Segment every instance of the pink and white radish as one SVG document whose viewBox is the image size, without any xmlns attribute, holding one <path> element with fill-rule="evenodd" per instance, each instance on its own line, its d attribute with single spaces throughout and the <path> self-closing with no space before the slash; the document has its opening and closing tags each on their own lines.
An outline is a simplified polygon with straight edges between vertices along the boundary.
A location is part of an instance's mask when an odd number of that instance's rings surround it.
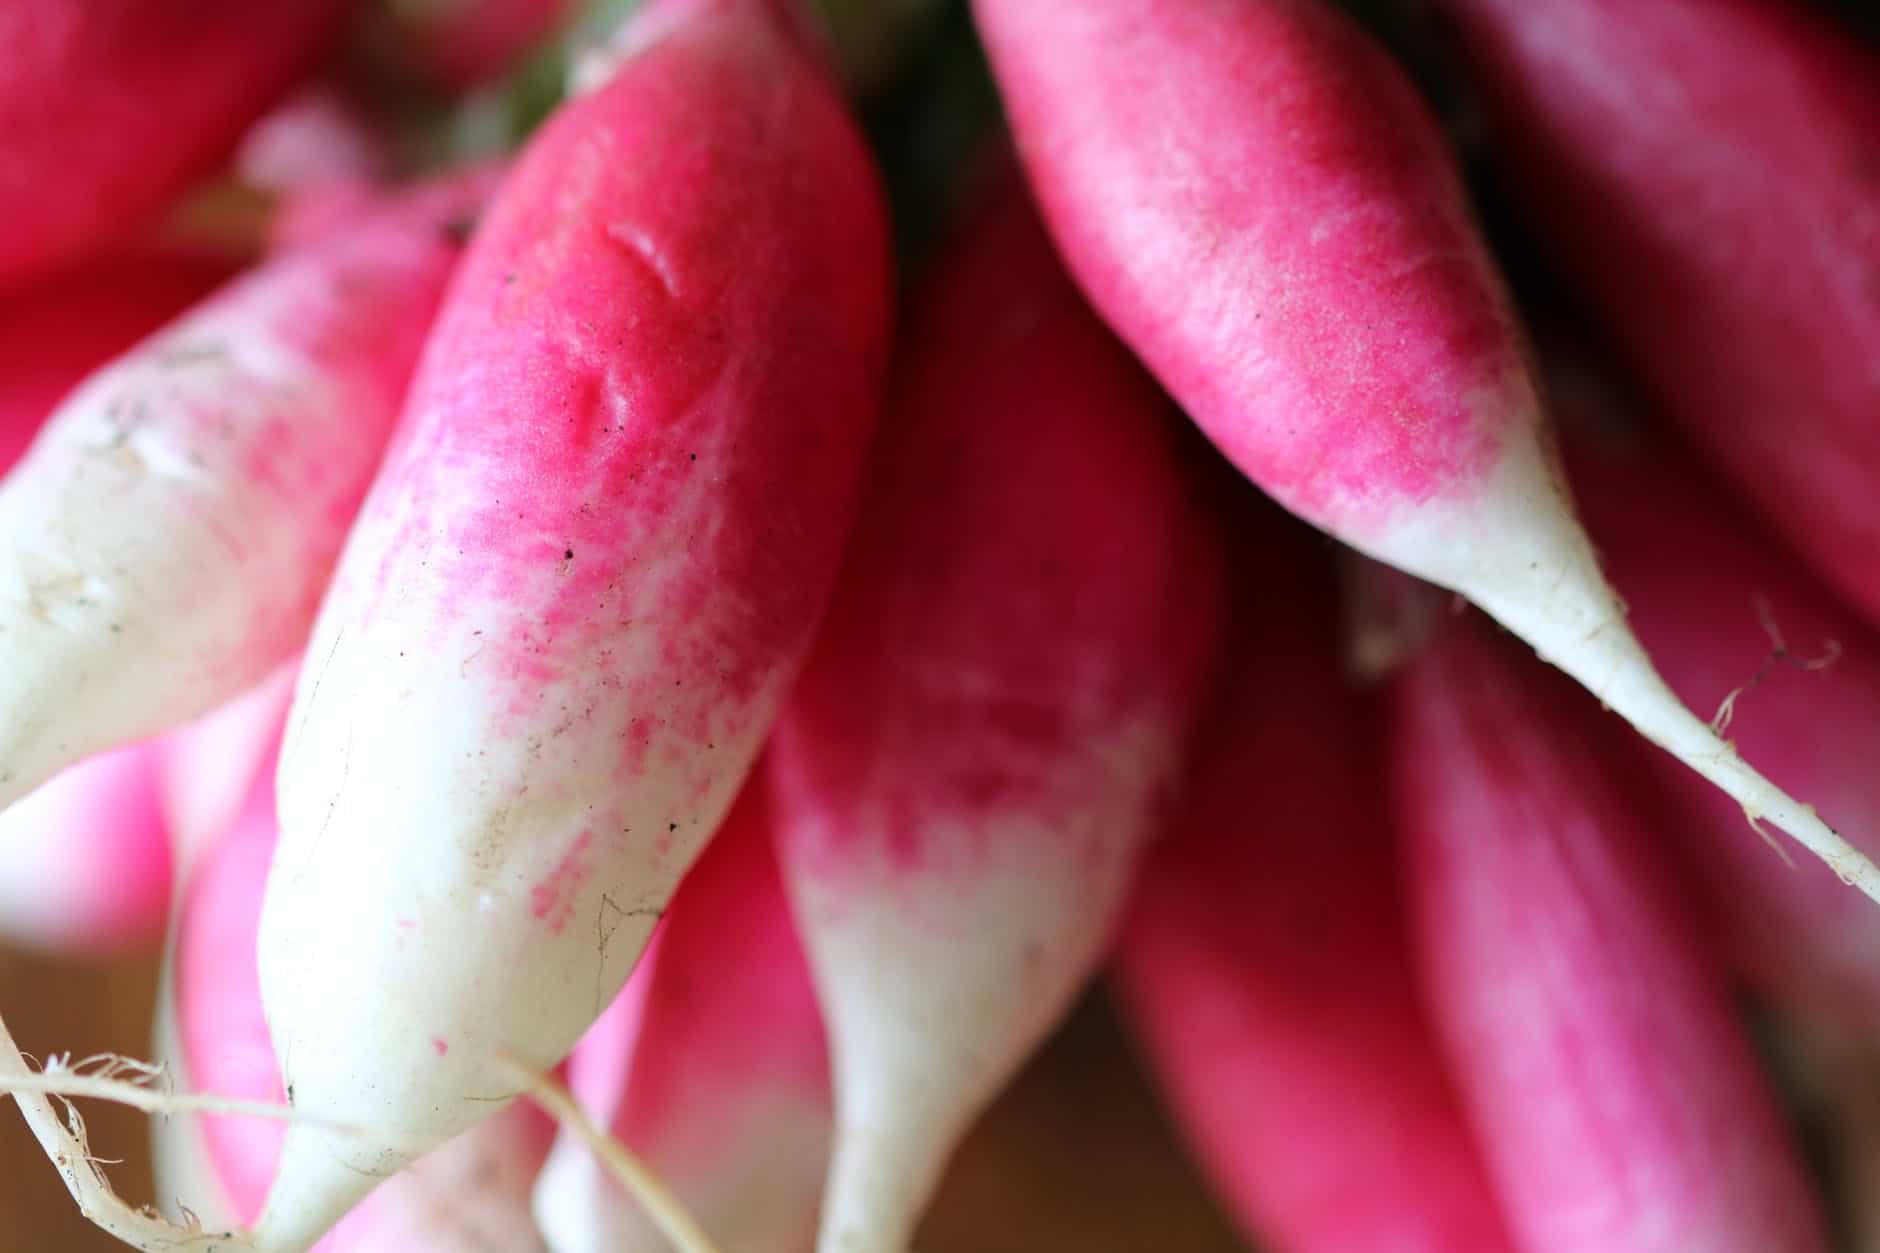
<svg viewBox="0 0 1880 1253">
<path fill-rule="evenodd" d="M 1432 0 L 1471 63 L 1504 140 L 1499 156 L 1521 203 L 1664 412 L 1674 418 L 1790 543 L 1874 621 L 1880 618 L 1880 366 L 1880 57 L 1803 5 L 1774 0 Z"/>
<path fill-rule="evenodd" d="M 1235 643 L 1197 736 L 1185 808 L 1170 834 L 1152 847 L 1115 960 L 1124 1001 L 1160 1085 L 1201 1165 L 1250 1238 L 1295 1253 L 1492 1253 L 1513 1248 L 1459 1099 L 1416 993 L 1386 795 L 1378 702 L 1353 690 L 1341 673 L 1328 567 L 1314 571 L 1301 535 L 1286 534 L 1263 509 L 1236 533 L 1239 594 L 1227 636 Z"/>
<path fill-rule="evenodd" d="M 815 654 L 779 727 L 771 757 L 780 856 L 829 1030 L 838 1125 L 818 1248 L 892 1253 L 905 1248 L 956 1141 L 1068 1007 L 1107 943 L 1139 850 L 1163 814 L 1217 624 L 1217 549 L 1189 499 L 1159 395 L 1078 299 L 1027 203 L 1012 189 L 976 220 L 916 303 L 892 397 L 874 488 Z"/>
<path fill-rule="evenodd" d="M 230 1097 L 280 1101 L 279 1073 L 262 1010 L 254 954 L 264 883 L 277 835 L 271 777 L 253 788 L 242 815 L 206 853 L 184 894 L 158 1030 L 174 1077 L 183 1085 Z M 493 1248 L 520 1253 L 543 1248 L 527 1208 L 534 1177 L 549 1148 L 553 1125 L 532 1106 L 520 1103 L 414 1164 L 378 1192 L 317 1247 L 321 1253 L 479 1253 Z M 260 1210 L 281 1149 L 281 1124 L 211 1115 L 202 1119 L 172 1118 L 155 1129 L 156 1163 L 160 1192 L 169 1202 L 187 1201 L 210 1230 L 250 1222 Z"/>
<path fill-rule="evenodd" d="M 169 900 L 171 873 L 170 849 L 160 805 L 154 749 L 140 744 L 93 758 L 70 768 L 0 815 L 0 934 L 7 942 L 60 951 L 102 952 L 153 943 L 161 934 Z"/>
<path fill-rule="evenodd" d="M 1776 781 L 1858 821 L 1862 832 L 1880 832 L 1880 794 L 1871 774 L 1880 743 L 1880 637 L 1818 584 L 1672 442 L 1638 429 L 1614 429 L 1624 406 L 1584 374 L 1555 372 L 1556 391 L 1568 430 L 1569 465 L 1591 530 L 1642 639 L 1659 657 L 1672 688 L 1697 708 L 1731 707 L 1726 733 L 1767 766 Z M 1707 879 L 1717 938 L 1762 994 L 1868 1035 L 1880 1031 L 1880 920 L 1819 865 L 1784 867 L 1761 841 L 1717 839 L 1740 829 L 1742 816 L 1721 796 L 1655 756 L 1642 767 L 1657 774 L 1675 799 L 1678 829 Z M 1792 652 L 1772 657 L 1779 642 Z"/>
<path fill-rule="evenodd" d="M 0 201 L 9 206 L 8 228 L 0 240 L 0 282 L 42 269 L 122 235 L 211 167 L 271 100 L 312 67 L 334 43 L 354 5 L 351 0 L 281 0 L 261 6 L 246 0 L 194 0 L 182 5 L 143 0 L 32 0 L 0 7 L 0 135 Z"/>
<path fill-rule="evenodd" d="M 613 78 L 565 105 L 531 141 L 476 237 L 429 343 L 396 444 L 348 546 L 307 653 L 280 773 L 282 836 L 260 930 L 262 995 L 292 1101 L 372 1133 L 363 1140 L 296 1123 L 254 1241 L 266 1250 L 303 1249 L 386 1174 L 495 1111 L 518 1090 L 508 1057 L 540 1071 L 560 1059 L 619 991 L 677 883 L 729 808 L 810 644 L 856 505 L 889 327 L 887 247 L 880 195 L 859 138 L 832 90 L 762 0 L 665 0 L 632 19 Z"/>
<path fill-rule="evenodd" d="M 1465 595 L 1583 684 L 1640 731 L 1758 815 L 1775 822 L 1877 900 L 1880 871 L 1813 813 L 1759 776 L 1669 692 L 1635 639 L 1576 519 L 1552 456 L 1512 310 L 1473 223 L 1449 152 L 1410 83 L 1362 33 L 1318 0 L 975 0 L 975 9 L 1025 162 L 1061 249 L 1092 301 L 1241 470 L 1289 509 L 1371 556 Z"/>
<path fill-rule="evenodd" d="M 762 787 L 752 784 L 682 884 L 656 940 L 620 997 L 631 1003 L 609 1011 L 577 1048 L 569 1063 L 569 1087 L 663 1183 L 717 1247 L 742 1253 L 798 1253 L 812 1242 L 832 1131 L 828 1067 L 820 1014 L 777 867 Z M 564 1131 L 535 1188 L 536 1217 L 554 1253 L 605 1253 L 666 1247 L 656 1227 L 582 1142 Z"/>
<path fill-rule="evenodd" d="M 220 707 L 154 740 L 159 801 L 174 853 L 177 881 L 187 882 L 196 857 L 231 830 L 257 780 L 274 767 L 270 751 L 286 713 L 298 667 L 298 658 L 277 669 L 259 684 Z"/>
<path fill-rule="evenodd" d="M 1395 784 L 1427 992 L 1435 1021 L 1520 1246 L 1536 1253 L 1811 1253 L 1827 1248 L 1814 1202 L 1767 1085 L 1729 1006 L 1721 976 L 1657 876 L 1650 855 L 1663 840 L 1637 779 L 1608 759 L 1602 721 L 1590 702 L 1472 618 L 1456 621 L 1399 680 L 1393 719 Z"/>
<path fill-rule="evenodd" d="M 450 228 L 483 191 L 475 178 L 363 216 L 354 228 L 279 254 L 92 376 L 65 400 L 0 488 L 0 735 L 0 807 L 91 752 L 147 736 L 205 712 L 259 681 L 303 643 L 323 586 L 387 439 L 406 380 L 459 249 Z"/>
</svg>

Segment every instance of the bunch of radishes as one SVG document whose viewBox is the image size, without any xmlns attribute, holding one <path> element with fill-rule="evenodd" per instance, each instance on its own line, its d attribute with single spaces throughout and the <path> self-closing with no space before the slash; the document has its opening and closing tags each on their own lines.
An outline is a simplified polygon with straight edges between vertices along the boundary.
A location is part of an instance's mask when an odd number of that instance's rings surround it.
<svg viewBox="0 0 1880 1253">
<path fill-rule="evenodd" d="M 527 0 L 428 0 L 366 13 L 350 0 L 7 0 L 0 12 L 0 806 L 0 925 L 42 943 L 101 946 L 170 930 L 157 1048 L 168 1090 L 130 1063 L 27 1065 L 0 1030 L 0 1076 L 90 1217 L 142 1250 L 691 1250 L 905 1253 L 954 1146 L 1113 950 L 1125 1002 L 1195 1152 L 1252 1237 L 1301 1253 L 1825 1249 L 1821 1208 L 1728 996 L 1739 977 L 1831 1058 L 1879 1053 L 1880 873 L 1856 843 L 1880 832 L 1880 58 L 1799 0 L 1402 0 L 1413 46 L 1486 129 L 1487 178 L 1561 278 L 1527 277 L 1524 331 L 1443 131 L 1392 56 L 1332 0 L 972 0 L 1011 144 L 916 143 L 966 116 L 915 0 L 842 4 L 840 49 L 806 0 Z M 60 1101 L 109 1094 L 155 1108 L 163 1216 L 117 1201 Z M 946 203 L 950 226 L 899 302 L 880 155 L 911 223 Z M 870 151 L 844 97 L 843 72 L 874 102 L 923 78 L 941 121 L 903 106 Z M 614 1142 L 519 1101 L 564 1061 L 573 1096 Z M 1355 554 L 1285 519 L 1184 432 L 1158 383 L 1253 485 Z M 538 128 L 513 125 L 547 64 L 569 87 Z M 1813 853 L 1795 866 L 1763 820 Z"/>
</svg>

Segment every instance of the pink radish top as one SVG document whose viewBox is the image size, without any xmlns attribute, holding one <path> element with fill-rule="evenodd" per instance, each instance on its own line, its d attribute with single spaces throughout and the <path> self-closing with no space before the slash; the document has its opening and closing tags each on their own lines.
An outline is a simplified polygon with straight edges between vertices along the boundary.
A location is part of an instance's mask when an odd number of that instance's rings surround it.
<svg viewBox="0 0 1880 1253">
<path fill-rule="evenodd" d="M 198 261 L 152 253 L 127 253 L 67 269 L 8 291 L 0 304 L 0 474 L 9 470 L 31 441 L 43 419 L 85 375 L 147 335 L 211 289 L 226 274 L 217 267 Z"/>
<path fill-rule="evenodd" d="M 1723 981 L 1658 876 L 1659 831 L 1637 781 L 1601 755 L 1609 736 L 1595 704 L 1473 618 L 1455 621 L 1399 681 L 1394 717 L 1396 790 L 1431 1009 L 1517 1238 L 1524 1247 L 1558 1253 L 1783 1253 L 1826 1248 L 1815 1204 L 1766 1082 L 1725 997 Z"/>
<path fill-rule="evenodd" d="M 65 771 L 0 814 L 0 934 L 10 940 L 64 952 L 110 952 L 121 948 L 152 946 L 162 934 L 169 901 L 171 878 L 170 846 L 159 801 L 155 752 L 148 744 L 95 756 Z"/>
<path fill-rule="evenodd" d="M 842 816 L 825 827 L 829 846 L 792 835 L 787 856 L 810 873 L 843 874 L 851 840 L 878 846 L 912 877 L 924 872 L 938 815 L 957 822 L 970 843 L 978 817 L 1019 808 L 1044 815 L 1078 802 L 1081 752 L 1139 718 L 1149 718 L 1170 741 L 1185 728 L 1214 632 L 1217 546 L 1191 506 L 1155 388 L 1095 322 L 1063 274 L 1023 195 L 1008 187 L 978 218 L 929 284 L 905 339 L 870 498 L 815 654 L 779 734 L 791 801 Z"/>
<path fill-rule="evenodd" d="M 1612 433 L 1570 425 L 1569 463 L 1591 529 L 1640 638 L 1661 658 L 1668 683 L 1697 710 L 1712 711 L 1741 686 L 1726 734 L 1783 786 L 1843 818 L 1851 831 L 1870 838 L 1880 831 L 1880 799 L 1871 774 L 1880 753 L 1880 636 L 1795 565 L 1790 555 L 1743 517 L 1740 506 L 1670 441 L 1640 432 Z M 1776 851 L 1746 828 L 1741 809 L 1659 754 L 1645 751 L 1643 767 L 1675 795 L 1693 859 L 1709 879 L 1720 939 L 1765 995 L 1835 1017 L 1862 1035 L 1880 1031 L 1880 916 L 1812 859 L 1785 866 Z M 1568 422 L 1603 403 L 1586 392 L 1557 388 Z M 1761 616 L 1764 609 L 1791 653 L 1765 670 L 1774 646 Z M 1799 666 L 1831 655 L 1833 663 L 1816 671 Z"/>
<path fill-rule="evenodd" d="M 975 9 L 1032 182 L 1070 267 L 1096 306 L 1240 469 L 1294 512 L 1341 534 L 1375 535 L 1402 509 L 1467 490 L 1493 466 L 1508 430 L 1535 417 L 1514 326 L 1441 137 L 1409 82 L 1365 36 L 1319 0 L 1119 0 L 1070 6 L 1059 0 L 976 0 Z"/>
<path fill-rule="evenodd" d="M 1804 556 L 1872 617 L 1880 616 L 1880 416 L 1880 58 L 1795 2 L 1757 0 L 1436 0 L 1472 61 L 1506 141 L 1502 151 L 1515 187 L 1574 282 L 1582 286 L 1655 398 Z"/>
<path fill-rule="evenodd" d="M 9 227 L 0 241 L 0 281 L 45 267 L 122 233 L 211 167 L 271 100 L 310 68 L 334 42 L 354 6 L 350 0 L 195 0 L 181 4 L 131 0 L 29 0 L 0 7 L 0 135 L 0 202 L 9 206 Z"/>
<path fill-rule="evenodd" d="M 1250 1235 L 1293 1253 L 1489 1253 L 1512 1248 L 1496 1199 L 1416 991 L 1385 795 L 1377 703 L 1353 690 L 1340 670 L 1339 628 L 1318 547 L 1263 508 L 1242 510 L 1236 543 L 1240 574 L 1227 671 L 1215 686 L 1213 712 L 1197 733 L 1187 804 L 1172 834 L 1153 847 L 1116 960 L 1128 1009 L 1155 1071 L 1204 1169 Z"/>
</svg>

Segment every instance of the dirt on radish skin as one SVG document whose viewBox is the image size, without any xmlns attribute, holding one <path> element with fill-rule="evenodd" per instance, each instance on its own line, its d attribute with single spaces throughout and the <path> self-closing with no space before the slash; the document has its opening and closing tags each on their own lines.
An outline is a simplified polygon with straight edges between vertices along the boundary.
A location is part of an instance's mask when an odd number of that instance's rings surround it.
<svg viewBox="0 0 1880 1253">
<path fill-rule="evenodd" d="M 153 734 L 206 712 L 262 679 L 302 644 L 339 547 L 378 461 L 427 326 L 459 251 L 455 228 L 486 191 L 488 176 L 481 171 L 374 207 L 349 230 L 274 256 L 87 379 L 65 400 L 0 488 L 0 633 L 9 661 L 0 671 L 0 806 L 87 754 Z"/>
<path fill-rule="evenodd" d="M 1162 398 L 1078 299 L 1014 179 L 1007 179 L 916 295 L 870 496 L 817 649 L 774 740 L 770 759 L 779 853 L 829 1029 L 838 1123 L 819 1249 L 904 1250 L 955 1143 L 1068 1006 L 1101 957 L 1140 847 L 1164 814 L 1216 626 L 1219 544 L 1191 503 Z"/>
<path fill-rule="evenodd" d="M 1238 576 L 1228 655 L 1195 741 L 1183 815 L 1151 850 L 1114 960 L 1129 1018 L 1198 1160 L 1251 1239 L 1296 1253 L 1491 1253 L 1513 1247 L 1456 1091 L 1415 991 L 1385 788 L 1379 701 L 1350 688 L 1340 671 L 1330 569 L 1306 534 L 1262 506 L 1234 532 Z"/>
<path fill-rule="evenodd" d="M 1397 681 L 1392 719 L 1395 790 L 1428 1003 L 1513 1229 L 1522 1247 L 1540 1253 L 1816 1253 L 1826 1247 L 1814 1199 L 1774 1098 L 1728 1002 L 1722 975 L 1660 875 L 1664 836 L 1641 799 L 1647 790 L 1611 756 L 1595 705 L 1474 616 L 1456 621 Z"/>
<path fill-rule="evenodd" d="M 1020 150 L 1060 249 L 1091 300 L 1241 471 L 1291 510 L 1368 555 L 1465 595 L 1596 694 L 1643 734 L 1828 862 L 1838 874 L 1880 901 L 1880 870 L 1803 805 L 1769 785 L 1670 693 L 1631 634 L 1565 494 L 1507 296 L 1473 225 L 1451 154 L 1409 82 L 1357 28 L 1319 0 L 1121 0 L 1068 7 L 1057 0 L 973 0 Z"/>
<path fill-rule="evenodd" d="M 1500 137 L 1500 166 L 1567 277 L 1582 290 L 1655 400 L 1797 550 L 1874 621 L 1880 621 L 1880 425 L 1880 87 L 1880 56 L 1807 6 L 1771 0 L 1431 0 L 1481 89 Z"/>
<path fill-rule="evenodd" d="M 1697 709 L 1718 709 L 1735 692 L 1727 733 L 1779 783 L 1845 816 L 1862 832 L 1880 831 L 1880 801 L 1871 779 L 1880 747 L 1880 638 L 1744 515 L 1741 505 L 1672 441 L 1637 428 L 1614 432 L 1605 420 L 1621 402 L 1563 378 L 1554 389 L 1567 424 L 1569 463 L 1589 524 L 1640 636 L 1662 659 L 1667 680 Z M 1685 772 L 1652 753 L 1643 765 L 1675 799 L 1676 832 L 1702 868 L 1716 922 L 1714 935 L 1762 995 L 1864 1034 L 1880 1033 L 1880 919 L 1818 864 L 1785 867 L 1763 842 L 1728 839 L 1743 825 L 1740 810 Z"/>
<path fill-rule="evenodd" d="M 146 0 L 35 0 L 0 7 L 0 135 L 0 202 L 9 205 L 8 229 L 0 240 L 0 279 L 9 281 L 96 249 L 146 217 L 214 164 L 272 99 L 306 73 L 335 42 L 354 6 L 350 0 L 283 0 L 260 6 L 245 0 L 194 0 L 187 4 L 153 4 Z"/>
<path fill-rule="evenodd" d="M 526 148 L 471 245 L 407 403 L 407 418 L 339 569 L 307 656 L 281 770 L 283 836 L 263 915 L 260 974 L 271 1028 L 295 1102 L 374 1131 L 362 1142 L 295 1125 L 255 1241 L 260 1249 L 301 1249 L 397 1165 L 492 1113 L 517 1087 L 500 1054 L 541 1069 L 560 1059 L 619 991 L 678 881 L 727 811 L 807 650 L 854 514 L 889 333 L 889 274 L 883 205 L 859 137 L 830 87 L 758 2 L 677 2 L 640 11 L 613 79 L 566 104 Z"/>
<path fill-rule="evenodd" d="M 659 1179 L 719 1248 L 745 1253 L 798 1253 L 812 1242 L 832 1130 L 828 1064 L 820 1014 L 777 867 L 763 789 L 749 784 L 713 841 L 684 880 L 656 940 L 620 996 L 632 1004 L 611 1009 L 578 1046 L 569 1063 L 570 1088 Z M 605 1253 L 666 1247 L 639 1203 L 626 1195 L 584 1143 L 565 1132 L 535 1187 L 535 1215 L 554 1253 Z"/>
</svg>

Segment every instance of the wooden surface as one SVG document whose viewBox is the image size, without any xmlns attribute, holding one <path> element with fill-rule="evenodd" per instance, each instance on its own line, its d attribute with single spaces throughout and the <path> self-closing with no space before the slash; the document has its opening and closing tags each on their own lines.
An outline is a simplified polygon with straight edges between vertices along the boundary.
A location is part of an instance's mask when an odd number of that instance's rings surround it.
<svg viewBox="0 0 1880 1253">
<path fill-rule="evenodd" d="M 1104 1002 L 1093 996 L 1003 1102 L 989 1114 L 961 1154 L 921 1235 L 921 1253 L 1245 1253 L 1181 1157 Z M 26 1051 L 115 1052 L 145 1057 L 155 978 L 154 957 L 84 965 L 0 951 L 0 1008 Z M 0 1108 L 0 1253 L 108 1253 L 120 1247 L 83 1223 L 10 1102 Z M 111 1173 L 123 1196 L 150 1200 L 143 1119 L 122 1109 L 88 1103 L 84 1113 L 100 1155 L 124 1160 Z"/>
</svg>

